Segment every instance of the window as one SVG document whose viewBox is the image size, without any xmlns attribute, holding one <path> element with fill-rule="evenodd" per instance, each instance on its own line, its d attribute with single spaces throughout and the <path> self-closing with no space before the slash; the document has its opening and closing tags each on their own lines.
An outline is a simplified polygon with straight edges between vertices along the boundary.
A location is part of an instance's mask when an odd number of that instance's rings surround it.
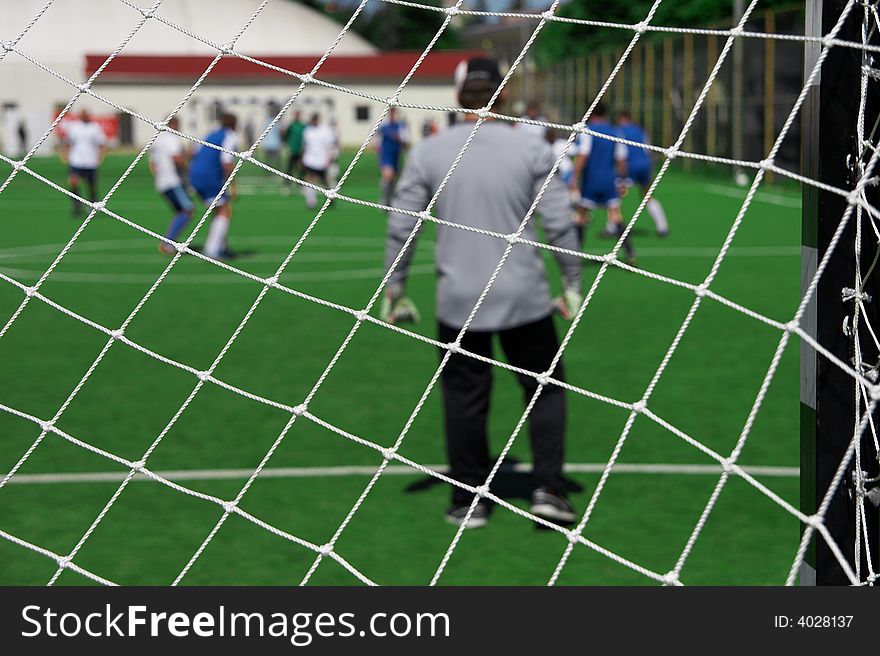
<svg viewBox="0 0 880 656">
<path fill-rule="evenodd" d="M 361 122 L 369 121 L 370 115 L 369 106 L 365 105 L 359 105 L 355 107 L 355 117 L 356 121 Z"/>
</svg>

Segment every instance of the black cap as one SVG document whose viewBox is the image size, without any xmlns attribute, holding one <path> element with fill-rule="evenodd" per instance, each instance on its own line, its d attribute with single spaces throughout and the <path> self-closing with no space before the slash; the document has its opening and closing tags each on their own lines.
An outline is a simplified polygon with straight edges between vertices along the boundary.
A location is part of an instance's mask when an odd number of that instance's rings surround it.
<svg viewBox="0 0 880 656">
<path fill-rule="evenodd" d="M 503 80 L 497 61 L 484 57 L 476 57 L 460 61 L 455 71 L 455 88 L 458 93 L 475 91 L 480 92 L 489 91 L 493 94 Z"/>
</svg>

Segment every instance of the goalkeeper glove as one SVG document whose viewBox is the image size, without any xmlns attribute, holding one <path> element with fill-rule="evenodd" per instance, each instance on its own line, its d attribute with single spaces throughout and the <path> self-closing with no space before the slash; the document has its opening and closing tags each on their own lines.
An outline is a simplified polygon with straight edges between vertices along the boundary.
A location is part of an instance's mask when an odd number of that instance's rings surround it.
<svg viewBox="0 0 880 656">
<path fill-rule="evenodd" d="M 581 293 L 573 288 L 565 289 L 562 296 L 556 299 L 556 307 L 563 319 L 568 320 L 572 320 L 581 307 L 583 300 Z"/>
<path fill-rule="evenodd" d="M 408 322 L 417 323 L 420 321 L 420 315 L 416 306 L 412 300 L 404 296 L 397 296 L 390 294 L 386 294 L 383 298 L 380 311 L 380 318 L 384 321 L 391 324 L 396 324 Z"/>
</svg>

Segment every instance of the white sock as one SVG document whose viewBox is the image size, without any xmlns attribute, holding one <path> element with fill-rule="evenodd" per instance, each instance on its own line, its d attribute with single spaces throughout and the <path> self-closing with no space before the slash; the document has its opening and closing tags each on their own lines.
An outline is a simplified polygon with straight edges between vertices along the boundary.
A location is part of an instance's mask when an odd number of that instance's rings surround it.
<svg viewBox="0 0 880 656">
<path fill-rule="evenodd" d="M 216 215 L 212 220 L 206 242 L 204 248 L 204 254 L 213 259 L 219 259 L 223 254 L 230 222 L 227 217 Z"/>
<path fill-rule="evenodd" d="M 317 192 L 314 188 L 306 186 L 308 187 L 304 187 L 304 192 L 306 203 L 309 208 L 314 208 L 317 203 Z"/>
<path fill-rule="evenodd" d="M 331 189 L 335 188 L 337 184 L 338 180 L 339 172 L 339 165 L 334 162 L 328 166 L 327 177 L 327 187 Z"/>
<path fill-rule="evenodd" d="M 661 205 L 657 199 L 651 198 L 646 205 L 646 209 L 654 221 L 657 231 L 661 233 L 666 233 L 669 229 L 665 213 Z"/>
</svg>

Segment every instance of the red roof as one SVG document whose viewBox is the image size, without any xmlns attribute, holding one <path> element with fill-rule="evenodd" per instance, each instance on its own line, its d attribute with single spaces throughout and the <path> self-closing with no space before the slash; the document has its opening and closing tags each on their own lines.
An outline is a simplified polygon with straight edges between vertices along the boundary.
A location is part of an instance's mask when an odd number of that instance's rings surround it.
<svg viewBox="0 0 880 656">
<path fill-rule="evenodd" d="M 212 56 L 191 55 L 169 56 L 135 55 L 117 55 L 100 75 L 99 81 L 194 81 L 204 72 L 213 60 Z M 421 53 L 414 51 L 399 51 L 361 56 L 331 56 L 321 65 L 317 77 L 324 81 L 343 80 L 402 80 L 416 62 Z M 225 55 L 213 70 L 208 79 L 227 81 L 281 79 L 290 78 L 285 74 L 231 55 Z M 477 51 L 439 51 L 429 53 L 413 77 L 423 81 L 450 82 L 457 64 L 463 59 L 485 54 Z M 262 62 L 301 74 L 309 74 L 321 56 L 262 56 L 248 55 Z M 91 76 L 110 55 L 92 54 L 86 56 L 86 73 Z"/>
</svg>

